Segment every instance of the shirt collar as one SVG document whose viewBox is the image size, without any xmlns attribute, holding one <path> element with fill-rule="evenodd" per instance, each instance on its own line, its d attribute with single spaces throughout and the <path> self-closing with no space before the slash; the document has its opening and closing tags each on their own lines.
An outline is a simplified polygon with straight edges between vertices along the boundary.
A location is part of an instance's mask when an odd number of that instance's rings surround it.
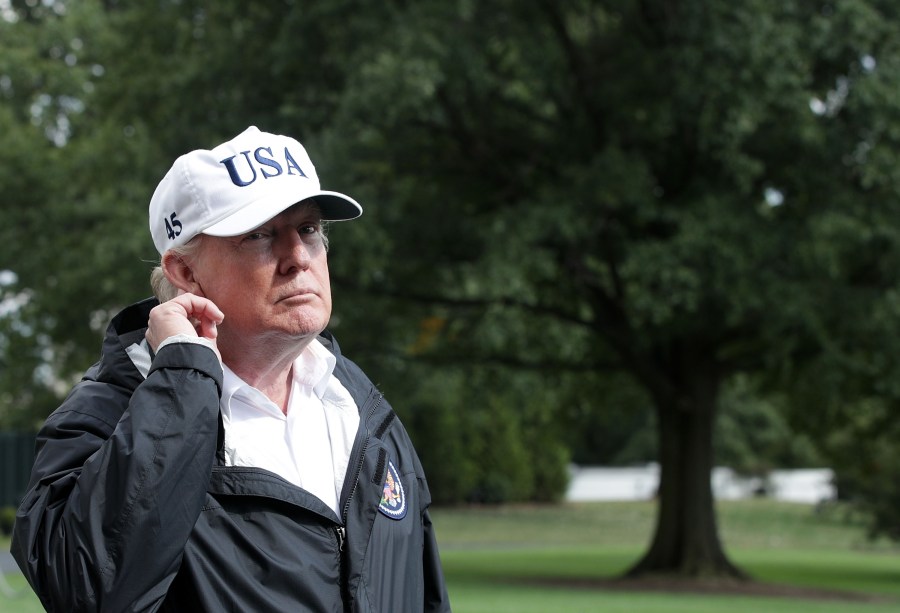
<svg viewBox="0 0 900 613">
<path fill-rule="evenodd" d="M 293 384 L 309 390 L 321 399 L 327 390 L 329 381 L 336 364 L 336 359 L 333 354 L 324 347 L 318 339 L 313 339 L 294 361 L 292 371 Z M 223 384 L 221 400 L 221 408 L 226 417 L 230 419 L 230 402 L 232 397 L 243 388 L 247 388 L 246 392 L 255 389 L 238 376 L 223 362 Z"/>
<path fill-rule="evenodd" d="M 329 380 L 334 370 L 336 363 L 336 359 L 333 354 L 324 347 L 318 339 L 314 339 L 294 362 L 293 375 L 295 383 L 311 388 L 320 399 L 327 389 Z"/>
</svg>

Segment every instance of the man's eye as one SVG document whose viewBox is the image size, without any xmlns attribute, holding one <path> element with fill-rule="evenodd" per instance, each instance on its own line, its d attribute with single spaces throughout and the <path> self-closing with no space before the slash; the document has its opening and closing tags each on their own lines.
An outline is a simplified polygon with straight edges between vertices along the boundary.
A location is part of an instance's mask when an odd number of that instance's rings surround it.
<svg viewBox="0 0 900 613">
<path fill-rule="evenodd" d="M 311 224 L 300 226 L 299 231 L 301 234 L 315 234 L 318 230 L 318 226 Z"/>
<path fill-rule="evenodd" d="M 265 234 L 261 232 L 253 232 L 245 235 L 243 240 L 256 241 L 265 238 Z"/>
</svg>

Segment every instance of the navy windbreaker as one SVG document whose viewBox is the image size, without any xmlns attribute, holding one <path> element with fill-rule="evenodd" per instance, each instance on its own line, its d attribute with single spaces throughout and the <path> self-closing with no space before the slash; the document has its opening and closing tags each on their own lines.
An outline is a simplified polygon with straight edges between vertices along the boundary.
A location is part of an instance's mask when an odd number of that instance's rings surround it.
<svg viewBox="0 0 900 613">
<path fill-rule="evenodd" d="M 148 314 L 157 301 L 150 299 L 124 310 L 111 321 L 101 357 L 46 422 L 37 436 L 37 454 L 28 491 L 17 513 L 11 551 L 48 611 L 110 611 L 372 612 L 395 613 L 450 610 L 428 508 L 430 497 L 422 468 L 408 436 L 386 400 L 356 365 L 342 357 L 333 339 L 327 334 L 319 338 L 338 358 L 334 374 L 350 392 L 360 410 L 360 423 L 340 501 L 340 517 L 316 497 L 265 469 L 224 466 L 222 450 L 223 433 L 219 411 L 222 370 L 213 351 L 197 344 L 173 344 L 160 349 L 145 380 L 124 349 L 143 338 Z M 389 505 L 384 502 L 387 491 L 394 492 Z"/>
</svg>

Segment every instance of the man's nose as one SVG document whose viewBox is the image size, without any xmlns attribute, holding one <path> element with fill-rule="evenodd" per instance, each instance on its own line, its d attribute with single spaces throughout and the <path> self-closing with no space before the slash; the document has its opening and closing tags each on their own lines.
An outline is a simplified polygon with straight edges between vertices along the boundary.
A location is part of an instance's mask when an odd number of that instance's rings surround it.
<svg viewBox="0 0 900 613">
<path fill-rule="evenodd" d="M 303 241 L 303 237 L 298 231 L 288 231 L 280 234 L 276 243 L 280 265 L 284 274 L 289 273 L 295 268 L 301 270 L 305 270 L 309 268 L 311 261 L 310 245 Z"/>
</svg>

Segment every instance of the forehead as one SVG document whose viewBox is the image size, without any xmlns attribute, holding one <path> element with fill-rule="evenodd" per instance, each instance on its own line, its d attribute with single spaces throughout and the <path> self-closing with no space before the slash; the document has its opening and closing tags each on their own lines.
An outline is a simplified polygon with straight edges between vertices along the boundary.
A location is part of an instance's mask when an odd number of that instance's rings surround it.
<svg viewBox="0 0 900 613">
<path fill-rule="evenodd" d="M 273 222 L 278 222 L 287 220 L 320 221 L 322 216 L 320 206 L 312 199 L 307 199 L 296 204 L 283 211 L 267 222 L 261 224 L 261 227 Z"/>
<path fill-rule="evenodd" d="M 312 199 L 307 199 L 291 206 L 272 218 L 250 230 L 241 234 L 223 237 L 208 235 L 201 235 L 205 243 L 225 244 L 237 240 L 265 229 L 272 229 L 283 224 L 294 226 L 304 224 L 322 224 L 322 215 L 319 205 Z"/>
<path fill-rule="evenodd" d="M 272 218 L 245 232 L 236 236 L 245 236 L 262 230 L 274 228 L 281 225 L 321 224 L 322 220 L 322 216 L 320 208 L 316 202 L 311 199 L 307 199 L 291 206 Z"/>
</svg>

